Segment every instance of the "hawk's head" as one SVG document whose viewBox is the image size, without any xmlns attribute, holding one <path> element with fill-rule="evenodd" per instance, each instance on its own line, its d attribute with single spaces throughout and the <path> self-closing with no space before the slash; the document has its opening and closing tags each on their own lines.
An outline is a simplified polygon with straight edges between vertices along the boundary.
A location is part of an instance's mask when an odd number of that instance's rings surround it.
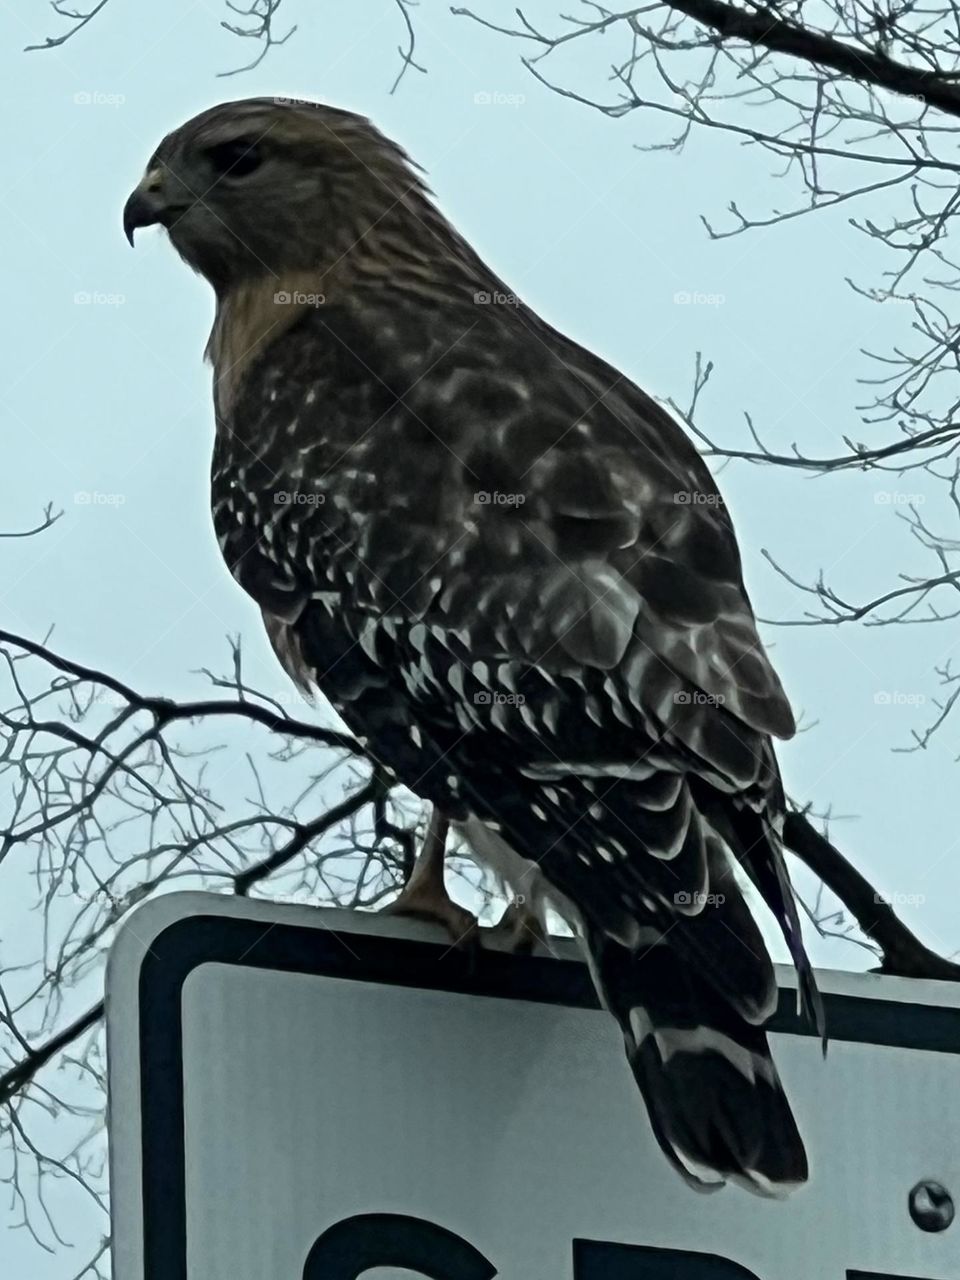
<svg viewBox="0 0 960 1280">
<path fill-rule="evenodd" d="M 422 183 L 404 152 L 361 116 L 322 105 L 286 99 L 250 99 L 215 106 L 189 121 L 162 140 L 124 209 L 124 229 L 132 244 L 136 228 L 162 223 L 181 256 L 222 294 L 249 278 L 278 277 L 293 272 L 322 270 L 378 229 L 377 240 L 388 234 L 401 208 L 407 228 L 418 223 L 409 217 L 411 203 L 429 208 Z"/>
</svg>

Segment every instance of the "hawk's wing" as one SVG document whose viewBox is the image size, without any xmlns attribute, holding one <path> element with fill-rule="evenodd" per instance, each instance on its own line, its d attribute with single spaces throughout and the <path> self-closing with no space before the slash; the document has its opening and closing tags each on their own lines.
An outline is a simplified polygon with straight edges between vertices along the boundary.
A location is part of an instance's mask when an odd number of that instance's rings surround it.
<svg viewBox="0 0 960 1280">
<path fill-rule="evenodd" d="M 408 610 L 429 627 L 467 636 L 472 659 L 528 663 L 554 674 L 617 673 L 638 712 L 688 728 L 694 750 L 707 725 L 730 718 L 760 735 L 792 736 L 795 724 L 784 692 L 764 652 L 745 590 L 733 527 L 707 469 L 685 434 L 667 412 L 614 370 L 572 343 L 518 315 L 478 342 L 475 320 L 462 343 L 426 353 L 402 397 L 403 414 L 374 428 L 351 452 L 377 470 L 376 491 L 358 497 L 362 512 L 361 561 L 373 575 L 366 606 L 386 616 Z"/>
</svg>

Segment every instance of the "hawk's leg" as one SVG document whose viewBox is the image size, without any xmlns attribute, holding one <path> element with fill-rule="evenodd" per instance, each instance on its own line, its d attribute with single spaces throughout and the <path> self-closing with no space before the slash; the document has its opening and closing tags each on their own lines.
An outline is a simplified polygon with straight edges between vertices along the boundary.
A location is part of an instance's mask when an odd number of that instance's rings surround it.
<svg viewBox="0 0 960 1280">
<path fill-rule="evenodd" d="M 425 839 L 409 879 L 397 899 L 385 908 L 387 913 L 406 915 L 439 923 L 447 930 L 456 945 L 475 945 L 476 939 L 477 919 L 473 914 L 453 902 L 445 888 L 444 867 L 446 843 L 449 826 L 448 821 L 435 806 L 431 814 Z"/>
</svg>

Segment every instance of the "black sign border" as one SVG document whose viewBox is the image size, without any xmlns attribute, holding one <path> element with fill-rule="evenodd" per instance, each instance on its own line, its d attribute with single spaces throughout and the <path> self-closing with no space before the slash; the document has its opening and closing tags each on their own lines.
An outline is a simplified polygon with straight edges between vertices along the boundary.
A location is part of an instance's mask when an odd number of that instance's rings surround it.
<svg viewBox="0 0 960 1280">
<path fill-rule="evenodd" d="M 173 922 L 151 942 L 141 963 L 139 979 L 139 1034 L 144 1280 L 187 1280 L 185 1140 L 182 1076 L 182 988 L 189 975 L 203 964 L 214 963 L 442 991 L 597 1009 L 598 1001 L 585 965 L 575 961 L 513 956 L 498 951 L 465 952 L 440 943 L 304 925 L 269 923 L 236 916 L 199 914 Z M 824 997 L 831 1040 L 960 1054 L 960 1010 L 827 993 Z M 813 1031 L 796 1013 L 796 992 L 782 989 L 779 1007 L 768 1029 L 782 1033 L 809 1036 Z"/>
</svg>

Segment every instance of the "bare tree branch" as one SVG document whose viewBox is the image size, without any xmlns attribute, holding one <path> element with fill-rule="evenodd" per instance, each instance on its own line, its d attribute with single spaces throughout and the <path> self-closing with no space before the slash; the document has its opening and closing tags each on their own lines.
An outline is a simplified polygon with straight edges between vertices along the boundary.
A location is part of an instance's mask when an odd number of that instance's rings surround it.
<svg viewBox="0 0 960 1280">
<path fill-rule="evenodd" d="M 46 1042 L 32 1049 L 13 1067 L 0 1075 L 0 1104 L 5 1104 L 30 1081 L 37 1073 L 60 1053 L 93 1026 L 102 1018 L 104 1006 L 101 1000 Z"/>
<path fill-rule="evenodd" d="M 85 27 L 106 7 L 108 0 L 99 0 L 86 12 L 69 8 L 63 0 L 49 0 L 54 13 L 71 21 L 73 25 L 65 32 L 58 36 L 47 37 L 41 44 L 27 45 L 25 51 L 33 51 L 58 47 L 65 43 Z"/>
<path fill-rule="evenodd" d="M 784 829 L 784 841 L 787 847 L 813 871 L 853 915 L 863 933 L 880 947 L 882 961 L 877 971 L 888 975 L 956 981 L 960 980 L 960 966 L 936 954 L 919 941 L 901 921 L 891 905 L 844 856 L 834 845 L 811 824 L 804 810 L 797 809 L 787 814 Z"/>
<path fill-rule="evenodd" d="M 224 0 L 228 8 L 250 22 L 247 26 L 222 20 L 220 26 L 242 39 L 250 39 L 260 43 L 261 48 L 252 60 L 243 66 L 218 74 L 222 77 L 228 77 L 257 68 L 273 47 L 284 45 L 297 30 L 297 25 L 291 26 L 282 37 L 275 37 L 272 24 L 283 0 L 251 0 L 245 8 L 231 0 Z"/>
<path fill-rule="evenodd" d="M 409 69 L 413 69 L 421 73 L 426 74 L 426 68 L 415 61 L 416 35 L 409 11 L 415 4 L 415 0 L 395 0 L 395 4 L 401 15 L 405 29 L 406 42 L 398 47 L 397 51 L 401 59 L 400 69 L 390 89 L 390 95 L 394 94 Z"/>
<path fill-rule="evenodd" d="M 41 523 L 26 531 L 7 532 L 0 531 L 0 538 L 15 538 L 32 537 L 51 527 L 63 514 L 62 510 L 54 513 L 52 504 L 47 504 L 44 509 L 44 515 Z"/>
</svg>

